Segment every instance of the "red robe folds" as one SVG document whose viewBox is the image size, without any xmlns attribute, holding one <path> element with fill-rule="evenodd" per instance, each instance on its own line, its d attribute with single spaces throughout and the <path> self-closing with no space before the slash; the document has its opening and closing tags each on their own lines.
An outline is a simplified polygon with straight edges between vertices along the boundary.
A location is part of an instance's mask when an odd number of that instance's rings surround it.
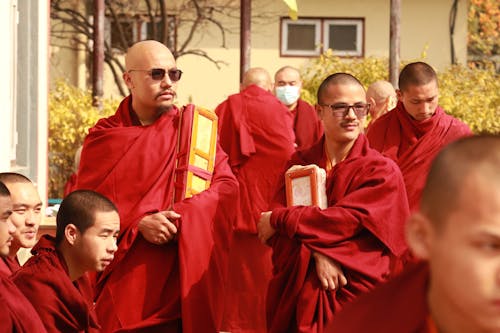
<svg viewBox="0 0 500 333">
<path fill-rule="evenodd" d="M 317 207 L 305 206 L 274 208 L 270 221 L 278 233 L 268 241 L 273 249 L 273 278 L 269 287 L 267 308 L 269 332 L 323 332 L 325 326 L 343 305 L 388 278 L 399 257 L 406 249 L 403 228 L 409 213 L 402 176 L 396 164 L 369 147 L 365 137 L 360 135 L 345 160 L 337 164 L 327 173 L 326 190 L 329 207 L 323 210 Z M 339 263 L 348 281 L 347 285 L 335 291 L 327 291 L 322 288 L 316 272 L 312 251 L 320 253 Z M 315 164 L 325 169 L 324 139 L 308 150 L 296 152 L 290 164 L 302 165 Z M 284 205 L 285 195 L 281 190 L 279 201 Z"/>
<path fill-rule="evenodd" d="M 429 275 L 428 266 L 424 264 L 419 264 L 407 269 L 401 274 L 385 284 L 381 285 L 371 292 L 362 296 L 355 302 L 346 306 L 327 328 L 326 332 L 371 333 L 433 333 L 435 329 L 429 313 L 427 302 L 427 288 Z"/>
<path fill-rule="evenodd" d="M 9 276 L 19 269 L 21 267 L 18 261 L 16 256 L 12 257 L 9 256 L 5 257 L 1 257 L 0 260 L 0 274 L 5 274 L 3 275 Z"/>
<path fill-rule="evenodd" d="M 182 328 L 182 332 L 217 332 L 222 317 L 223 287 L 227 266 L 227 257 L 231 226 L 235 213 L 232 199 L 237 195 L 237 183 L 227 163 L 227 157 L 221 149 L 217 150 L 215 167 L 210 189 L 172 206 L 179 116 L 177 108 L 163 114 L 156 122 L 148 126 L 135 126 L 134 114 L 131 108 L 131 97 L 127 97 L 121 104 L 115 115 L 99 121 L 90 131 L 84 143 L 78 175 L 77 188 L 92 189 L 108 197 L 117 205 L 121 220 L 121 229 L 115 259 L 98 278 L 96 309 L 103 332 L 179 332 Z M 178 222 L 178 235 L 176 240 L 163 245 L 152 244 L 145 240 L 138 230 L 138 222 L 147 214 L 172 208 L 182 216 Z"/>
<path fill-rule="evenodd" d="M 295 133 L 296 138 L 295 142 L 297 145 L 296 149 L 299 150 L 307 148 L 311 146 L 319 140 L 323 134 L 323 126 L 317 115 L 317 113 L 313 106 L 299 98 L 296 108 L 291 111 L 294 118 L 293 128 Z"/>
<path fill-rule="evenodd" d="M 55 238 L 44 234 L 32 250 L 33 256 L 11 277 L 14 282 L 32 304 L 38 313 L 48 332 L 98 332 L 99 327 L 93 306 L 90 292 L 91 288 L 89 280 L 84 276 L 76 282 L 71 281 L 66 264 L 62 256 L 55 247 Z"/>
<path fill-rule="evenodd" d="M 403 104 L 399 102 L 395 109 L 378 118 L 370 127 L 367 136 L 371 147 L 379 151 L 396 162 L 400 167 L 405 181 L 410 209 L 413 210 L 418 207 L 421 195 L 432 160 L 445 145 L 461 137 L 473 134 L 468 126 L 455 118 L 446 114 L 442 108 L 438 107 L 433 117 L 420 122 L 413 119 L 404 108 Z"/>
<path fill-rule="evenodd" d="M 294 137 L 291 129 L 292 125 L 289 111 L 272 93 L 253 85 L 238 94 L 232 95 L 215 109 L 220 119 L 220 145 L 227 153 L 232 170 L 238 179 L 240 191 L 238 220 L 234 227 L 235 231 L 230 251 L 229 276 L 226 293 L 226 308 L 222 330 L 234 332 L 266 332 L 265 311 L 265 296 L 272 269 L 270 249 L 259 242 L 256 226 L 261 212 L 269 210 L 269 205 L 276 191 L 277 182 L 287 162 L 294 151 Z"/>
<path fill-rule="evenodd" d="M 0 273 L 0 333 L 45 333 L 46 331 L 41 320 L 32 305 L 12 281 L 4 274 Z"/>
</svg>

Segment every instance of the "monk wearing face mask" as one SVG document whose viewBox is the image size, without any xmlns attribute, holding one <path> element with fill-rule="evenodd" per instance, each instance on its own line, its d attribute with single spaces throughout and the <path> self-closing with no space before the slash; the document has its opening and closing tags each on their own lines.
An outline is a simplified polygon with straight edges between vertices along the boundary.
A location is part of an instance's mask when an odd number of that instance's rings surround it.
<svg viewBox="0 0 500 333">
<path fill-rule="evenodd" d="M 314 107 L 300 98 L 302 83 L 298 69 L 290 66 L 285 66 L 278 70 L 275 75 L 275 86 L 274 91 L 276 96 L 289 110 L 293 116 L 293 129 L 295 133 L 296 140 L 295 142 L 297 150 L 309 147 L 317 141 L 323 135 L 323 128 L 321 123 L 316 114 Z"/>
</svg>

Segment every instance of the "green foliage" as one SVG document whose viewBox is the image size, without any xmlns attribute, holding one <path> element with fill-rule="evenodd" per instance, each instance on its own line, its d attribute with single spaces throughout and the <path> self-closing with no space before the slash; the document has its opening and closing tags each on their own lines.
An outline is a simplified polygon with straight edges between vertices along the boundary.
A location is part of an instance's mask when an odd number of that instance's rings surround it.
<svg viewBox="0 0 500 333">
<path fill-rule="evenodd" d="M 90 92 L 81 90 L 62 81 L 59 81 L 49 95 L 49 197 L 52 198 L 61 198 L 63 195 L 64 186 L 74 169 L 74 159 L 76 150 L 82 145 L 89 128 L 94 125 L 99 118 L 113 114 L 116 109 L 118 102 L 111 100 L 103 100 L 103 107 L 101 111 L 92 105 L 92 97 Z"/>
<path fill-rule="evenodd" d="M 483 69 L 473 68 L 457 65 L 438 73 L 440 90 L 439 104 L 450 114 L 466 122 L 475 133 L 500 133 L 500 80 L 492 65 Z M 313 59 L 302 69 L 301 73 L 303 80 L 303 90 L 302 97 L 312 104 L 316 104 L 316 91 L 323 79 L 332 73 L 341 72 L 346 72 L 355 76 L 367 87 L 374 81 L 388 79 L 388 60 L 384 59 L 371 57 L 363 59 L 341 59 L 328 52 L 318 58 Z M 424 52 L 421 57 L 426 58 Z"/>
<path fill-rule="evenodd" d="M 463 66 L 452 66 L 445 71 L 438 74 L 440 87 L 440 96 L 439 103 L 448 113 L 462 120 L 468 124 L 475 133 L 495 133 L 500 134 L 500 84 L 499 75 L 495 73 L 493 66 L 484 69 L 474 68 L 470 68 Z"/>
<path fill-rule="evenodd" d="M 366 87 L 371 83 L 377 80 L 388 80 L 388 60 L 374 57 L 363 58 L 343 59 L 332 55 L 332 51 L 328 50 L 318 58 L 311 60 L 305 68 L 301 72 L 303 83 L 303 87 L 302 98 L 312 104 L 316 104 L 316 93 L 317 89 L 323 80 L 329 75 L 338 72 L 345 72 L 353 75 L 361 81 Z"/>
</svg>

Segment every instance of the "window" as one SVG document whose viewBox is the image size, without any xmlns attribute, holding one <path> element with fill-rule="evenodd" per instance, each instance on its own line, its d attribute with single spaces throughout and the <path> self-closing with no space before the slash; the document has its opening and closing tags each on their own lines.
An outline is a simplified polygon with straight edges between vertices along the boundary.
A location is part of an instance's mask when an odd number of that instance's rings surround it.
<svg viewBox="0 0 500 333">
<path fill-rule="evenodd" d="M 161 26 L 160 18 L 157 18 L 155 23 L 157 36 L 153 36 L 153 31 L 152 24 L 149 20 L 149 17 L 143 16 L 138 16 L 130 19 L 130 17 L 121 19 L 118 22 L 107 17 L 105 25 L 105 39 L 113 48 L 122 49 L 127 49 L 123 46 L 122 37 L 128 45 L 130 45 L 140 40 L 153 39 L 157 39 L 161 33 Z M 168 31 L 169 36 L 167 41 L 169 49 L 175 48 L 176 38 L 176 17 L 170 14 L 167 19 L 169 28 Z M 120 26 L 121 30 L 118 28 Z"/>
<path fill-rule="evenodd" d="M 340 19 L 332 18 L 305 18 L 294 21 L 287 18 L 282 18 L 281 25 L 281 56 L 316 56 L 325 50 L 332 49 L 333 54 L 340 56 L 363 56 L 364 22 L 364 18 L 344 18 Z"/>
</svg>

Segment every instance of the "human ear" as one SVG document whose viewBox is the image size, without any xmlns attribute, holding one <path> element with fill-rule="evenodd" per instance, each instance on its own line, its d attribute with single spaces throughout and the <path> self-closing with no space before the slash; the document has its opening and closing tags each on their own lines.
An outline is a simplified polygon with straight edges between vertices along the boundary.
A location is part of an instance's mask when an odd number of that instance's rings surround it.
<svg viewBox="0 0 500 333">
<path fill-rule="evenodd" d="M 134 87 L 134 85 L 131 79 L 131 77 L 129 73 L 128 72 L 124 72 L 122 76 L 124 81 L 129 89 L 133 89 Z"/>
<path fill-rule="evenodd" d="M 74 245 L 74 242 L 75 244 L 77 237 L 78 239 L 79 232 L 77 228 L 74 224 L 68 224 L 65 228 L 64 233 L 65 237 L 69 244 Z"/>
<path fill-rule="evenodd" d="M 396 96 L 397 94 L 398 101 L 402 101 L 403 94 L 401 90 L 399 89 L 396 90 Z"/>
<path fill-rule="evenodd" d="M 412 253 L 417 257 L 425 260 L 429 258 L 434 234 L 433 228 L 428 218 L 421 213 L 417 212 L 411 215 L 407 222 L 406 227 L 406 240 L 409 247 Z"/>
</svg>

